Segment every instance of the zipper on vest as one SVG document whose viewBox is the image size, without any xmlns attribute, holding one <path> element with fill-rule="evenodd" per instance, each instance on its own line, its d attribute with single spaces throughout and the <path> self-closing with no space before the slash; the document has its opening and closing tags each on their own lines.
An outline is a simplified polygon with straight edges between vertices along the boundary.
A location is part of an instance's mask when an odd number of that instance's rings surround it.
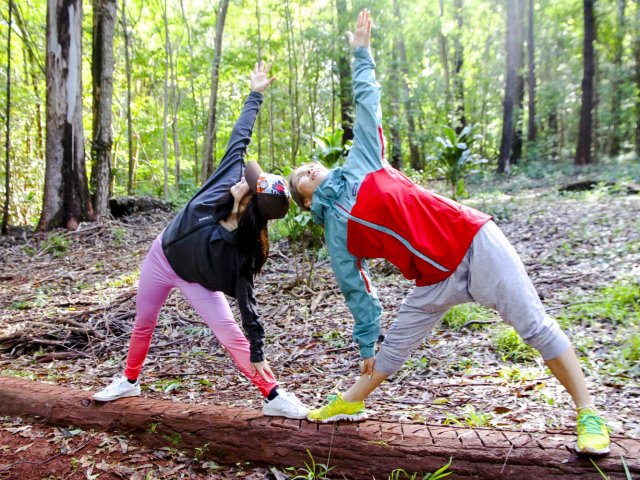
<svg viewBox="0 0 640 480">
<path fill-rule="evenodd" d="M 348 212 L 346 208 L 337 202 L 334 202 L 334 208 L 343 217 L 372 229 L 388 235 L 396 239 L 412 253 L 419 258 L 441 271 L 446 272 L 451 271 L 425 255 L 414 247 L 403 237 L 391 229 L 365 220 L 355 216 Z"/>
</svg>

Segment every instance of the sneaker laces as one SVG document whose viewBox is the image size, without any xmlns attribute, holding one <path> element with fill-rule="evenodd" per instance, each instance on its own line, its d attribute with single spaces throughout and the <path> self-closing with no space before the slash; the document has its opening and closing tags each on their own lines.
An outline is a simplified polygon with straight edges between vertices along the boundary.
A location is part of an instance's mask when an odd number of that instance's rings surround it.
<svg viewBox="0 0 640 480">
<path fill-rule="evenodd" d="M 602 427 L 606 425 L 604 419 L 598 415 L 590 413 L 585 413 L 579 416 L 578 423 L 580 427 L 585 428 L 583 433 L 592 434 L 602 434 Z"/>
</svg>

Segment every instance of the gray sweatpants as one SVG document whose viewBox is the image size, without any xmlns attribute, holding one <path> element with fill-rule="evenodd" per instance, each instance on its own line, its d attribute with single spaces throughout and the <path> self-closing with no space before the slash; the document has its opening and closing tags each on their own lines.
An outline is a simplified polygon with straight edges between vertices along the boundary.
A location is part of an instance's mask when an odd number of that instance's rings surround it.
<svg viewBox="0 0 640 480">
<path fill-rule="evenodd" d="M 489 221 L 477 233 L 463 260 L 452 275 L 443 281 L 433 285 L 415 288 L 403 301 L 397 319 L 393 322 L 375 359 L 375 369 L 388 375 L 396 373 L 411 353 L 425 338 L 450 307 L 460 304 L 474 301 L 484 306 L 497 310 L 504 321 L 513 327 L 527 344 L 538 350 L 544 360 L 556 358 L 569 348 L 570 342 L 555 320 L 547 315 L 518 255 L 515 250 L 494 222 Z"/>
</svg>

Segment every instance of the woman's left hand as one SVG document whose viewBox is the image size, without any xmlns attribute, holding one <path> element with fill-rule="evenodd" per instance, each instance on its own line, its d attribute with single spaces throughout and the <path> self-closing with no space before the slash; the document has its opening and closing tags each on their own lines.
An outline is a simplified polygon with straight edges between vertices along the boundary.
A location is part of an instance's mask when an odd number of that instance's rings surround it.
<svg viewBox="0 0 640 480">
<path fill-rule="evenodd" d="M 269 78 L 268 74 L 272 64 L 265 65 L 264 61 L 259 61 L 261 62 L 255 64 L 255 67 L 250 76 L 251 88 L 252 91 L 263 93 L 276 79 L 276 77 Z"/>
<path fill-rule="evenodd" d="M 252 363 L 252 375 L 255 375 L 257 372 L 264 380 L 268 381 L 275 380 L 275 377 L 271 369 L 266 360 L 262 361 L 263 362 Z"/>
</svg>

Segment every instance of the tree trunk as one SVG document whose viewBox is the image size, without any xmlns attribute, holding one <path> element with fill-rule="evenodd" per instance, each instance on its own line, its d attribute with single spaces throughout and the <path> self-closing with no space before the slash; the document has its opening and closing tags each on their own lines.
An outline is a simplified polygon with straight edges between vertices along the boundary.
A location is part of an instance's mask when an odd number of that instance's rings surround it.
<svg viewBox="0 0 640 480">
<path fill-rule="evenodd" d="M 507 56 L 506 59 L 506 68 L 505 91 L 503 105 L 503 124 L 499 158 L 497 171 L 500 173 L 508 173 L 510 169 L 510 161 L 513 144 L 515 126 L 514 121 L 514 111 L 517 88 L 517 78 L 518 74 L 517 67 L 518 44 L 517 39 L 517 5 L 519 0 L 508 0 L 507 8 L 506 45 Z"/>
<path fill-rule="evenodd" d="M 190 73 L 189 78 L 189 82 L 192 101 L 193 102 L 194 114 L 191 116 L 192 120 L 193 140 L 194 148 L 194 161 L 193 176 L 196 183 L 200 171 L 199 166 L 198 143 L 198 132 L 200 132 L 199 106 L 201 96 L 196 96 L 194 80 L 196 74 L 193 66 L 195 57 L 193 47 L 191 28 L 186 16 L 184 6 L 183 0 L 180 0 L 181 11 L 185 28 L 187 33 L 187 37 L 189 53 L 189 69 Z"/>
<path fill-rule="evenodd" d="M 93 211 L 89 196 L 84 154 L 84 136 L 82 118 L 82 0 L 49 0 L 47 20 L 47 121 L 45 182 L 42 213 L 38 225 L 38 231 L 60 226 L 75 230 L 81 221 L 93 219 Z"/>
<path fill-rule="evenodd" d="M 126 0 L 122 0 L 122 7 L 121 22 L 124 39 L 125 67 L 126 79 L 126 112 L 127 134 L 128 171 L 127 191 L 128 195 L 133 195 L 137 163 L 133 153 L 133 132 L 131 106 L 131 61 L 130 57 L 131 39 L 131 34 L 128 28 L 126 9 Z"/>
<path fill-rule="evenodd" d="M 393 168 L 401 171 L 402 165 L 402 148 L 400 132 L 400 103 L 398 94 L 391 94 L 391 115 L 389 124 L 391 137 L 391 145 L 390 154 L 391 158 L 390 163 Z M 389 79 L 389 89 L 392 93 L 400 91 L 399 67 L 397 55 L 392 51 L 390 62 L 391 68 Z"/>
<path fill-rule="evenodd" d="M 463 0 L 454 0 L 454 10 L 458 31 L 455 37 L 454 44 L 454 92 L 456 107 L 456 132 L 460 133 L 466 125 L 464 93 L 464 80 L 462 71 L 464 56 L 463 48 L 460 39 L 463 29 Z"/>
<path fill-rule="evenodd" d="M 613 67 L 611 83 L 611 126 L 608 133 L 606 153 L 610 156 L 615 156 L 620 152 L 621 134 L 623 132 L 621 123 L 622 121 L 620 113 L 621 107 L 621 92 L 624 81 L 625 71 L 622 60 L 624 41 L 626 26 L 625 14 L 626 6 L 626 0 L 617 0 L 617 25 L 615 37 L 615 41 Z"/>
<path fill-rule="evenodd" d="M 169 36 L 167 12 L 167 0 L 162 4 L 163 14 L 163 19 L 165 38 L 165 62 L 163 86 L 163 141 L 162 145 L 163 155 L 163 199 L 167 201 L 168 195 L 168 176 L 169 172 L 168 161 L 168 122 L 169 94 L 168 90 L 170 57 L 171 57 L 171 48 Z"/>
<path fill-rule="evenodd" d="M 445 111 L 448 118 L 451 99 L 449 71 L 449 65 L 448 54 L 447 39 L 444 33 L 444 0 L 439 0 L 440 15 L 439 16 L 439 29 L 438 33 L 439 41 L 439 54 L 442 65 L 445 83 Z"/>
<path fill-rule="evenodd" d="M 3 215 L 1 229 L 1 234 L 6 235 L 8 231 L 9 210 L 11 191 L 11 168 L 10 153 L 11 149 L 10 142 L 10 125 L 11 103 L 11 42 L 13 23 L 12 25 L 13 7 L 13 0 L 8 0 L 8 7 L 9 10 L 8 15 L 7 42 L 7 71 L 5 121 L 5 200 L 3 210 Z"/>
<path fill-rule="evenodd" d="M 527 45 L 528 59 L 528 126 L 527 139 L 529 143 L 535 143 L 537 135 L 536 116 L 536 86 L 535 63 L 535 36 L 534 21 L 535 17 L 534 12 L 534 0 L 529 0 L 528 11 Z"/>
<path fill-rule="evenodd" d="M 418 146 L 413 107 L 411 96 L 410 88 L 407 80 L 409 75 L 407 58 L 402 29 L 403 22 L 400 13 L 399 0 L 393 0 L 394 15 L 396 20 L 395 26 L 396 30 L 396 49 L 402 86 L 403 100 L 407 121 L 409 141 L 410 159 L 411 167 L 415 170 L 420 170 L 424 167 Z"/>
<path fill-rule="evenodd" d="M 222 48 L 222 40 L 228 7 L 230 0 L 220 0 L 219 6 L 216 18 L 215 49 L 211 73 L 211 90 L 207 122 L 207 130 L 205 138 L 202 175 L 202 180 L 205 181 L 213 172 L 215 168 L 215 161 L 214 156 L 216 140 L 217 101 L 219 77 L 219 69 L 221 60 Z"/>
<path fill-rule="evenodd" d="M 36 416 L 51 425 L 92 429 L 96 431 L 111 430 L 135 435 L 138 440 L 151 448 L 169 447 L 194 453 L 196 448 L 203 458 L 230 465 L 240 462 L 284 467 L 299 466 L 310 461 L 309 453 L 317 463 L 329 464 L 332 468 L 331 477 L 356 479 L 387 478 L 393 469 L 401 468 L 408 472 L 434 472 L 451 460 L 451 468 L 456 478 L 499 479 L 537 478 L 571 480 L 597 477 L 593 464 L 573 451 L 575 433 L 559 431 L 537 432 L 514 430 L 500 430 L 374 420 L 358 423 L 315 424 L 307 421 L 263 416 L 259 410 L 183 403 L 140 397 L 129 398 L 106 403 L 92 401 L 86 391 L 10 377 L 0 377 L 0 416 Z M 624 478 L 625 472 L 619 456 L 624 457 L 630 475 L 640 475 L 640 441 L 619 436 L 612 436 L 612 455 L 598 458 L 598 467 L 613 478 Z"/>
<path fill-rule="evenodd" d="M 257 32 L 257 38 L 258 62 L 263 61 L 262 54 L 261 22 L 260 7 L 260 0 L 256 0 L 255 3 L 256 18 Z M 262 125 L 264 116 L 259 113 L 256 120 L 257 126 L 257 137 L 256 141 L 257 145 L 257 162 L 262 165 Z"/>
<path fill-rule="evenodd" d="M 640 0 L 636 0 L 636 32 L 633 44 L 633 48 L 635 60 L 635 74 L 636 92 L 637 92 L 635 104 L 636 104 L 636 154 L 640 162 Z"/>
<path fill-rule="evenodd" d="M 591 150 L 592 140 L 592 112 L 593 108 L 594 74 L 594 49 L 593 45 L 596 38 L 596 30 L 594 14 L 594 6 L 595 0 L 583 0 L 584 30 L 583 62 L 584 68 L 582 83 L 582 100 L 580 114 L 580 123 L 576 155 L 573 163 L 578 166 L 594 163 Z"/>
<path fill-rule="evenodd" d="M 523 141 L 524 88 L 525 81 L 524 76 L 524 22 L 526 9 L 525 6 L 525 0 L 518 0 L 517 5 L 516 34 L 517 48 L 516 53 L 517 73 L 516 81 L 515 106 L 514 111 L 515 121 L 514 136 L 510 161 L 513 166 L 522 158 Z"/>
<path fill-rule="evenodd" d="M 343 131 L 342 144 L 344 146 L 346 142 L 353 139 L 353 120 L 354 116 L 353 111 L 349 49 L 345 40 L 345 35 L 349 27 L 351 20 L 350 12 L 347 9 L 347 5 L 346 0 L 336 0 L 336 5 L 338 32 L 337 39 L 339 52 L 337 64 L 338 68 L 339 84 L 339 94 L 341 110 L 341 126 Z"/>
<path fill-rule="evenodd" d="M 91 175 L 91 181 L 93 192 L 93 207 L 96 215 L 101 216 L 108 214 L 108 202 L 110 190 L 112 147 L 112 103 L 114 59 L 113 54 L 113 45 L 116 10 L 116 0 L 93 0 L 93 41 L 92 60 L 93 100 L 93 130 L 92 151 L 93 163 Z"/>
<path fill-rule="evenodd" d="M 290 7 L 290 2 L 287 0 L 285 6 L 285 19 L 287 27 L 287 59 L 289 74 L 288 91 L 290 115 L 290 165 L 295 165 L 300 141 L 300 119 L 298 95 L 298 68 L 296 56 L 294 34 L 294 30 Z"/>
</svg>

